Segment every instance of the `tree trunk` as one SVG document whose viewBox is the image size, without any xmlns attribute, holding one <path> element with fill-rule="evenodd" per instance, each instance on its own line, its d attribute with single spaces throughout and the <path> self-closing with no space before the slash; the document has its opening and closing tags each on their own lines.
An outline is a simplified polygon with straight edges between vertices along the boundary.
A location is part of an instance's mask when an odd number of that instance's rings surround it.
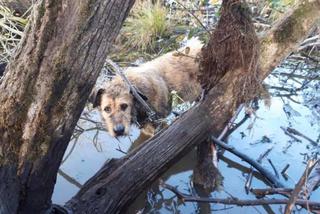
<svg viewBox="0 0 320 214">
<path fill-rule="evenodd" d="M 121 213 L 128 203 L 136 198 L 139 194 L 145 188 L 159 176 L 180 157 L 187 153 L 191 148 L 207 139 L 209 133 L 217 135 L 221 132 L 237 107 L 240 104 L 235 96 L 234 92 L 243 89 L 243 86 L 239 80 L 241 76 L 246 75 L 241 69 L 228 72 L 207 95 L 206 99 L 183 115 L 169 127 L 123 158 L 119 160 L 109 162 L 94 176 L 90 180 L 86 182 L 82 189 L 65 205 L 77 213 Z M 297 48 L 298 44 L 307 36 L 310 30 L 320 15 L 320 0 L 315 1 L 302 1 L 295 10 L 289 13 L 266 35 L 261 40 L 261 51 L 260 60 L 261 68 L 259 71 L 258 76 L 261 81 L 286 57 Z"/>
<path fill-rule="evenodd" d="M 51 205 L 51 198 L 59 166 L 75 126 L 91 90 L 104 63 L 109 48 L 117 35 L 122 24 L 135 0 L 84 1 L 60 0 L 44 0 L 37 3 L 33 18 L 27 28 L 21 45 L 11 62 L 7 67 L 7 71 L 0 84 L 0 213 L 45 213 Z"/>
</svg>

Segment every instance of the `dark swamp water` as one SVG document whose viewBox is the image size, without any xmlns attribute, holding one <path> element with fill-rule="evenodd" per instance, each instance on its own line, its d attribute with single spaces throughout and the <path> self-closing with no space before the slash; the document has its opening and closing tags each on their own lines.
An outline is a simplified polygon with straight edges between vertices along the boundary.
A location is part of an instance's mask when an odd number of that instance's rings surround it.
<svg viewBox="0 0 320 214">
<path fill-rule="evenodd" d="M 289 187 L 293 187 L 302 175 L 308 158 L 317 157 L 320 147 L 303 138 L 296 136 L 299 141 L 285 134 L 281 127 L 285 128 L 289 127 L 297 130 L 319 144 L 320 138 L 320 72 L 316 65 L 307 65 L 302 62 L 292 61 L 286 61 L 283 66 L 276 69 L 265 81 L 269 89 L 270 99 L 258 101 L 259 107 L 254 116 L 248 119 L 228 137 L 228 143 L 255 159 L 271 147 L 272 149 L 267 158 L 263 160 L 262 165 L 273 172 L 272 168 L 267 159 L 271 160 L 280 175 L 280 180 Z M 118 140 L 110 137 L 99 124 L 98 127 L 94 121 L 101 122 L 99 112 L 91 111 L 83 114 L 74 133 L 75 138 L 71 141 L 65 155 L 65 159 L 61 165 L 53 196 L 53 203 L 62 204 L 72 197 L 86 180 L 92 176 L 108 159 L 121 157 L 129 150 L 131 143 L 139 136 L 139 129 L 132 127 L 132 136 Z M 173 193 L 160 187 L 157 182 L 146 191 L 128 208 L 127 213 L 186 213 L 283 213 L 284 206 L 266 206 L 242 207 L 190 202 L 181 203 Z M 224 152 L 220 157 L 219 164 L 220 171 L 224 178 L 223 187 L 218 191 L 212 192 L 210 196 L 220 198 L 236 197 L 240 199 L 256 199 L 252 193 L 246 194 L 244 187 L 250 165 L 228 152 Z M 166 183 L 177 187 L 181 192 L 188 193 L 195 191 L 192 182 L 192 170 L 195 165 L 195 151 L 192 151 L 168 170 L 161 178 Z M 251 186 L 255 188 L 265 188 L 269 187 L 258 177 L 254 177 Z M 320 189 L 312 193 L 311 200 L 320 202 Z M 279 172 L 289 163 L 287 173 L 288 177 L 284 178 Z M 243 110 L 239 115 L 236 123 L 244 117 L 245 113 Z M 294 213 L 306 213 L 308 211 L 296 209 Z M 283 198 L 277 194 L 268 198 Z"/>
</svg>

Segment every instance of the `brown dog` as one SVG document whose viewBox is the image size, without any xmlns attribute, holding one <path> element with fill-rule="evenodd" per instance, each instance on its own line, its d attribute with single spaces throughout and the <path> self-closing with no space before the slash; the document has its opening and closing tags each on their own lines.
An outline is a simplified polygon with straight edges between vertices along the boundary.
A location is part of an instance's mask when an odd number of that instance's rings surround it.
<svg viewBox="0 0 320 214">
<path fill-rule="evenodd" d="M 128 68 L 125 73 L 128 79 L 143 95 L 146 99 L 147 103 L 152 106 L 159 116 L 165 117 L 171 112 L 170 92 L 174 90 L 177 91 L 179 96 L 185 101 L 194 101 L 199 95 L 201 91 L 201 86 L 197 80 L 198 64 L 196 58 L 202 47 L 201 41 L 193 40 L 188 46 L 177 51 L 173 51 L 137 67 Z M 115 76 L 111 81 L 106 83 L 105 87 L 97 91 L 94 96 L 94 107 L 98 106 L 105 122 L 108 132 L 113 136 L 128 135 L 131 123 L 136 121 L 140 123 L 145 120 L 146 114 L 141 108 L 130 92 L 129 88 L 119 76 Z"/>
</svg>

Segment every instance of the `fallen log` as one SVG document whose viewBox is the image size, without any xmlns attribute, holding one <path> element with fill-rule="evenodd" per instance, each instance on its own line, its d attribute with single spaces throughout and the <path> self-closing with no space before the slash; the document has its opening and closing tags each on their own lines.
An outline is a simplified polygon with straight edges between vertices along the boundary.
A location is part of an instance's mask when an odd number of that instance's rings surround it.
<svg viewBox="0 0 320 214">
<path fill-rule="evenodd" d="M 110 168 L 110 164 L 106 164 L 90 180 L 85 183 L 83 187 L 65 206 L 77 213 L 119 213 L 133 200 L 153 181 L 157 178 L 170 166 L 179 158 L 186 154 L 189 150 L 199 143 L 207 139 L 209 133 L 213 133 L 217 137 L 222 131 L 237 108 L 240 104 L 233 92 L 237 90 L 242 90 L 243 85 L 236 81 L 239 77 L 247 74 L 239 69 L 228 73 L 223 76 L 214 88 L 209 91 L 204 101 L 199 104 L 184 114 L 175 122 L 169 127 L 155 136 L 120 160 Z M 261 39 L 261 62 L 258 77 L 261 81 L 287 56 L 293 51 L 297 49 L 298 44 L 306 37 L 320 15 L 320 0 L 315 1 L 304 1 L 296 8 L 285 16 L 282 20 Z"/>
</svg>

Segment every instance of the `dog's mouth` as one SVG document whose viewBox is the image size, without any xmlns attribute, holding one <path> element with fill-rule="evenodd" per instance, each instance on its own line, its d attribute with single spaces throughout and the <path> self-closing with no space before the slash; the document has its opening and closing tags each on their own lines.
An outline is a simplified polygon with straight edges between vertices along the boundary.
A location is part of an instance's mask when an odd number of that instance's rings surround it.
<svg viewBox="0 0 320 214">
<path fill-rule="evenodd" d="M 114 126 L 112 132 L 113 133 L 115 137 L 127 136 L 128 133 L 125 126 L 122 124 L 118 124 Z"/>
<path fill-rule="evenodd" d="M 128 135 L 124 133 L 125 134 L 116 134 L 115 132 L 114 137 L 118 138 L 119 137 L 126 137 Z"/>
</svg>

